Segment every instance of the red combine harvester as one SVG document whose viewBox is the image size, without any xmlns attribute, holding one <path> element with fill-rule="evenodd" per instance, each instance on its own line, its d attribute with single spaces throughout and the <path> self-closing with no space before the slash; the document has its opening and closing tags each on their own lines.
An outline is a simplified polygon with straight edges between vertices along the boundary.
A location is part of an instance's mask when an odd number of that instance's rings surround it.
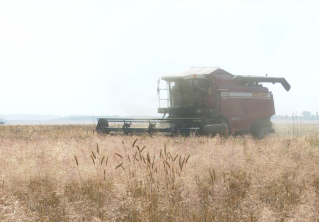
<svg viewBox="0 0 319 222">
<path fill-rule="evenodd" d="M 162 77 L 162 80 L 166 81 L 167 87 L 163 89 L 158 88 L 158 95 L 165 91 L 168 98 L 162 99 L 160 97 L 160 101 L 167 101 L 167 108 L 159 107 L 157 112 L 163 114 L 163 118 L 157 119 L 100 118 L 97 125 L 96 130 L 105 133 L 122 131 L 126 134 L 135 133 L 150 133 L 163 132 L 175 134 L 189 135 L 192 131 L 198 135 L 207 135 L 220 133 L 227 134 L 234 134 L 249 133 L 258 138 L 263 138 L 264 136 L 274 132 L 270 119 L 275 113 L 273 94 L 265 87 L 260 84 L 266 82 L 273 83 L 281 83 L 287 92 L 290 90 L 290 85 L 284 78 L 272 77 L 233 75 L 220 68 L 214 67 L 192 67 L 178 75 L 167 75 Z"/>
</svg>

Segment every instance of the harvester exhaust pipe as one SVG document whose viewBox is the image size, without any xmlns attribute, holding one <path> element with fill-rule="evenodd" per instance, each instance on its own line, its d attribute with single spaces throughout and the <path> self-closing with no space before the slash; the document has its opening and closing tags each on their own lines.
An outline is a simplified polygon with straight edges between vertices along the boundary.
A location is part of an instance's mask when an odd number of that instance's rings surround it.
<svg viewBox="0 0 319 222">
<path fill-rule="evenodd" d="M 221 124 L 219 124 L 207 125 L 203 127 L 203 132 L 206 134 L 210 134 L 210 133 L 214 134 L 221 133 L 227 134 L 228 132 L 228 128 L 227 124 L 223 123 Z"/>
<path fill-rule="evenodd" d="M 289 83 L 284 79 L 286 78 L 280 77 L 268 77 L 250 76 L 245 76 L 237 75 L 233 77 L 233 80 L 236 82 L 246 84 L 246 83 L 263 82 L 269 82 L 274 84 L 275 83 L 281 83 L 283 87 L 284 87 L 286 91 L 289 91 L 291 87 Z"/>
</svg>

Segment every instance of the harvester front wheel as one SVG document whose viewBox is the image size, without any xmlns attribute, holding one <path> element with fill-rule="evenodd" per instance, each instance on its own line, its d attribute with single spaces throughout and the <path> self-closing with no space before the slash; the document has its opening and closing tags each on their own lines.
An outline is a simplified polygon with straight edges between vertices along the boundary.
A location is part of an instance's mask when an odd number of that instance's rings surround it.
<svg viewBox="0 0 319 222">
<path fill-rule="evenodd" d="M 258 132 L 257 137 L 258 139 L 262 139 L 268 137 L 270 134 L 270 132 L 268 128 L 264 126 L 265 127 L 261 127 Z"/>
</svg>

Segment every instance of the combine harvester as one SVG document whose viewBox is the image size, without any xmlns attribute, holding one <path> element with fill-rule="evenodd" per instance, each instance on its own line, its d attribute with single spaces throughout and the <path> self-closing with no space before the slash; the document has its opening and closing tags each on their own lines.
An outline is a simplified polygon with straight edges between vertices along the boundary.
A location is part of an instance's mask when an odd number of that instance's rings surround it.
<svg viewBox="0 0 319 222">
<path fill-rule="evenodd" d="M 159 89 L 159 81 L 157 90 L 160 96 L 162 92 L 166 92 L 167 98 L 163 99 L 159 96 L 160 104 L 162 100 L 167 101 L 167 107 L 163 108 L 159 107 L 157 112 L 163 114 L 163 118 L 156 119 L 112 118 L 99 118 L 96 130 L 103 133 L 117 132 L 121 131 L 125 134 L 142 133 L 146 133 L 153 134 L 159 132 L 168 133 L 172 135 L 188 135 L 193 131 L 196 135 L 225 134 L 235 134 L 250 133 L 257 138 L 262 138 L 270 133 L 274 132 L 270 119 L 275 113 L 273 94 L 265 87 L 259 83 L 281 83 L 285 90 L 289 91 L 291 87 L 285 79 L 280 77 L 272 77 L 233 75 L 220 68 L 214 67 L 192 67 L 178 75 L 167 75 L 162 77 L 162 80 L 166 81 L 167 85 L 165 89 Z"/>
</svg>

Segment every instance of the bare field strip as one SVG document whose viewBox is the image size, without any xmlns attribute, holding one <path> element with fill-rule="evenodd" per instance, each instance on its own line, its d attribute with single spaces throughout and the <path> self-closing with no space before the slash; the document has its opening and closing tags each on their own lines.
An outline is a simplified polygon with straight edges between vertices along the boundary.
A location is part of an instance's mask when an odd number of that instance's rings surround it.
<svg viewBox="0 0 319 222">
<path fill-rule="evenodd" d="M 208 137 L 118 136 L 93 134 L 94 125 L 82 125 L 0 126 L 0 221 L 189 221 L 317 221 L 319 217 L 319 146 L 318 125 L 275 125 L 277 134 L 263 140 L 255 140 L 249 135 L 228 138 L 216 137 Z"/>
</svg>

